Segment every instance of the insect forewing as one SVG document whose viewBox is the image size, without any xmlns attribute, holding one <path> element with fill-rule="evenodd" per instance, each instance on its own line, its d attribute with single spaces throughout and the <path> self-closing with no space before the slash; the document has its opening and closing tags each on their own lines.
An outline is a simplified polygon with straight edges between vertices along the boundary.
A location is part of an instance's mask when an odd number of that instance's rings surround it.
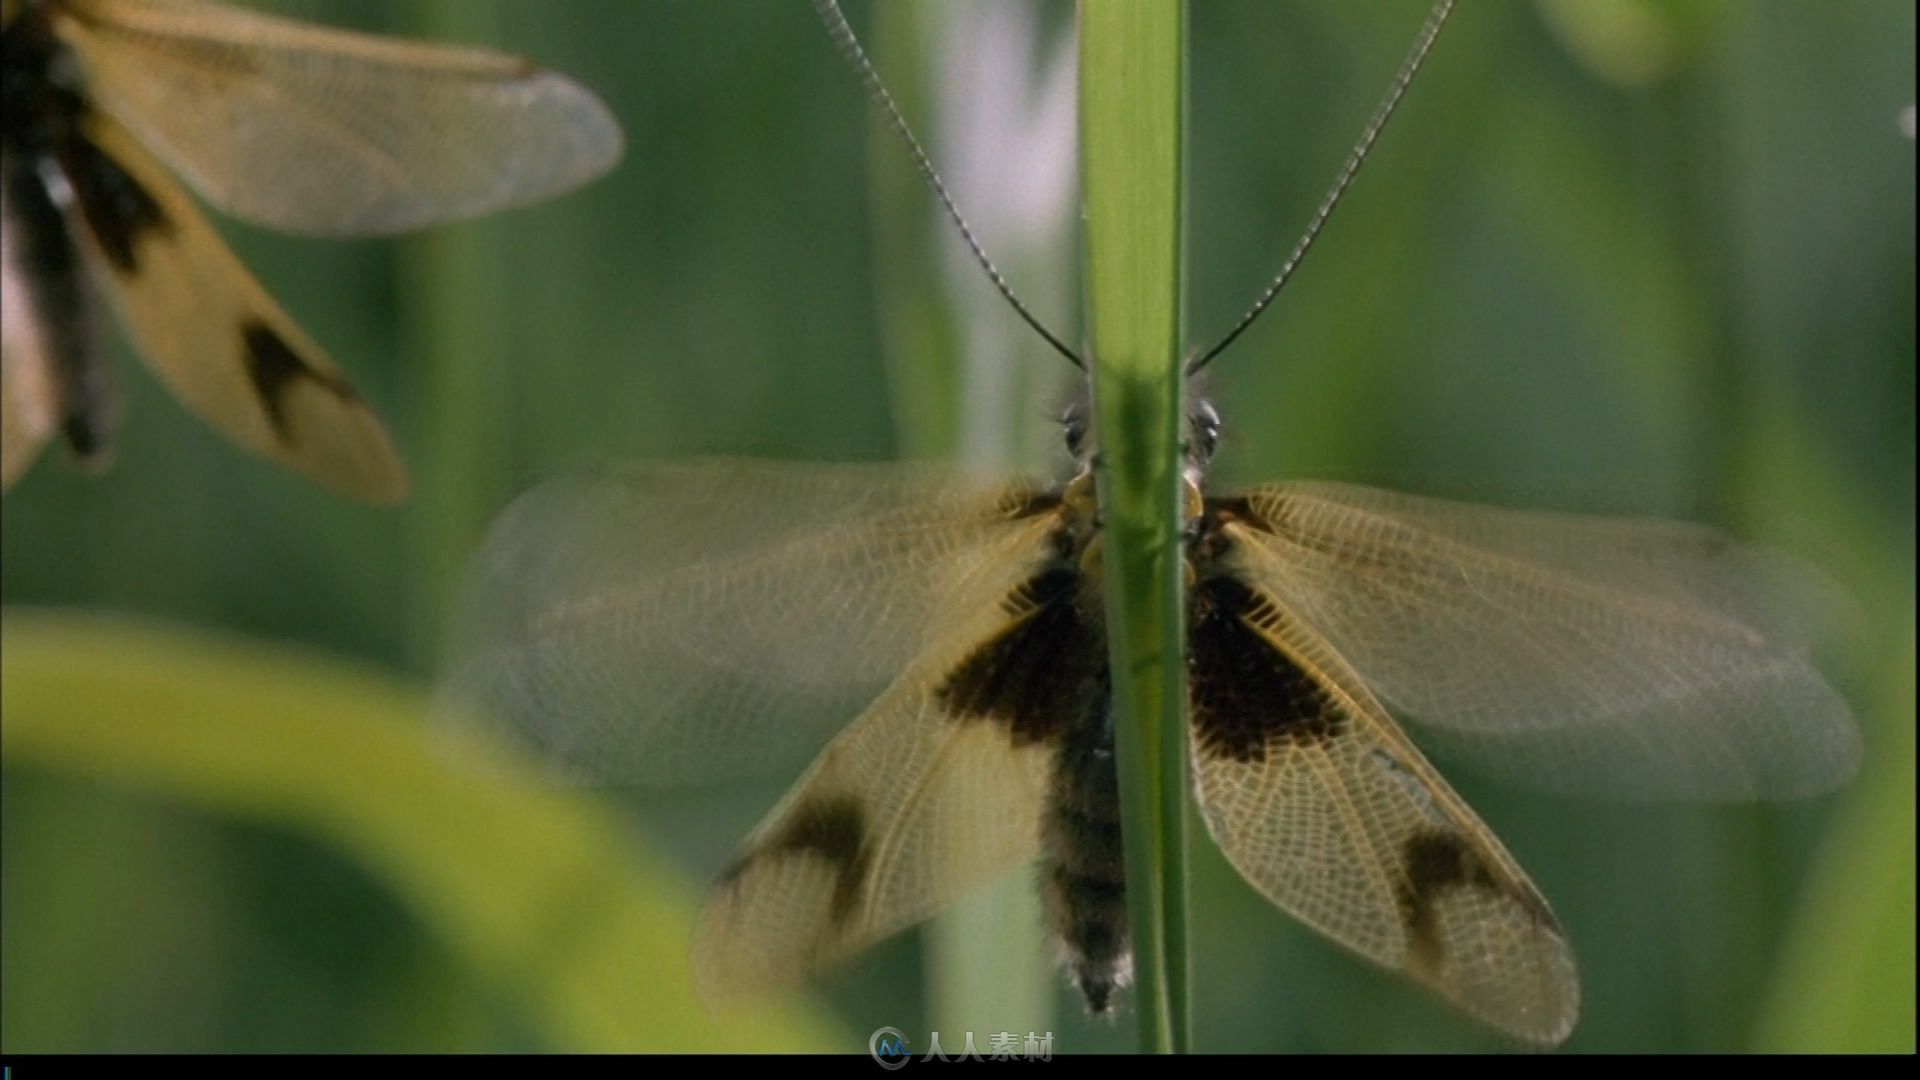
<svg viewBox="0 0 1920 1080">
<path fill-rule="evenodd" d="M 1862 749 L 1847 706 L 1810 661 L 1804 617 L 1821 588 L 1787 560 L 1737 546 L 1715 530 L 1686 524 L 1488 509 L 1336 484 L 1288 483 L 1257 489 L 1246 502 L 1262 527 L 1243 529 L 1242 566 L 1304 625 L 1311 626 L 1385 704 L 1430 736 L 1429 748 L 1481 762 L 1514 782 L 1581 793 L 1631 797 L 1740 799 L 1806 796 L 1835 788 L 1856 770 Z"/>
<path fill-rule="evenodd" d="M 57 31 L 80 56 L 89 93 L 215 206 L 235 216 L 287 230 L 327 234 L 374 234 L 399 232 L 538 200 L 588 181 L 611 167 L 623 149 L 622 132 L 604 105 L 580 84 L 515 57 L 479 49 L 399 41 L 305 25 L 255 12 L 192 0 L 63 0 Z"/>
<path fill-rule="evenodd" d="M 343 492 L 375 502 L 395 502 L 407 492 L 406 470 L 379 421 L 324 353 L 260 287 L 176 182 L 116 123 L 97 112 L 89 118 L 85 142 L 94 158 L 78 171 L 75 186 L 83 237 L 147 364 L 197 414 L 238 443 Z"/>
<path fill-rule="evenodd" d="M 1497 839 L 1414 748 L 1339 655 L 1274 598 L 1243 582 L 1230 563 L 1221 576 L 1197 584 L 1191 637 L 1193 765 L 1197 798 L 1211 834 L 1241 874 L 1273 902 L 1311 927 L 1383 966 L 1404 972 L 1480 1019 L 1532 1044 L 1553 1045 L 1565 1039 L 1578 1016 L 1579 984 L 1571 949 L 1543 898 Z M 1227 526 L 1235 545 L 1244 543 L 1241 526 Z"/>
<path fill-rule="evenodd" d="M 1041 555 L 1049 522 L 1042 516 L 1016 521 L 1011 512 L 1036 490 L 974 480 L 951 470 L 903 465 L 814 465 L 712 461 L 625 467 L 551 481 L 520 498 L 498 520 L 473 564 L 456 619 L 456 639 L 442 693 L 443 714 L 546 754 L 578 777 L 665 784 L 799 766 L 924 655 L 966 631 L 966 613 L 992 612 Z"/>
</svg>

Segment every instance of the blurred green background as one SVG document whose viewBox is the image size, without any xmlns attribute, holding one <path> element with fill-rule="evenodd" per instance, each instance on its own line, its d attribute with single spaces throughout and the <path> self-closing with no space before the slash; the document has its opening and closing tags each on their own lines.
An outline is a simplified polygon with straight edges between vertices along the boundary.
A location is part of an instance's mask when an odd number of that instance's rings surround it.
<svg viewBox="0 0 1920 1080">
<path fill-rule="evenodd" d="M 716 1017 L 689 1000 L 686 930 L 701 885 L 789 777 L 664 799 L 545 789 L 531 764 L 480 748 L 484 770 L 449 765 L 422 725 L 450 585 L 492 512 L 537 478 L 606 459 L 722 452 L 823 460 L 943 453 L 1040 465 L 1061 373 L 969 270 L 803 3 L 283 0 L 272 7 L 329 23 L 502 46 L 575 74 L 604 95 L 628 129 L 627 160 L 592 188 L 545 205 L 395 243 L 311 241 L 231 228 L 239 251 L 387 416 L 416 473 L 414 501 L 396 512 L 347 504 L 234 450 L 188 417 L 121 352 L 125 416 L 115 468 L 92 479 L 51 454 L 6 498 L 0 576 L 7 612 L 0 874 L 0 1046 L 6 1049 L 861 1048 L 873 1027 L 956 1029 L 967 991 L 910 933 L 792 1002 Z M 1330 476 L 1485 502 L 1646 512 L 1711 521 L 1817 562 L 1858 598 L 1861 615 L 1827 665 L 1867 730 L 1867 768 L 1840 796 L 1788 807 L 1658 807 L 1581 804 L 1454 777 L 1552 899 L 1581 956 L 1587 1008 L 1569 1049 L 1914 1049 L 1914 146 L 1896 120 L 1914 96 L 1915 8 L 1909 3 L 1567 3 L 1468 5 L 1321 244 L 1275 312 L 1220 364 L 1211 387 L 1229 424 L 1220 470 L 1227 477 Z M 1201 0 L 1191 14 L 1189 321 L 1195 340 L 1219 334 L 1278 266 L 1410 42 L 1425 6 Z M 1046 111 L 1047 57 L 1070 56 L 1071 6 L 1008 3 L 851 7 L 983 235 L 1045 320 L 1075 337 L 1069 104 Z M 1289 923 L 1196 841 L 1196 1040 L 1207 1050 L 1492 1048 L 1498 1040 Z M 1055 1052 L 1129 1047 L 1129 1028 L 1085 1020 L 1022 926 L 970 946 L 1018 953 L 1000 996 L 1038 1003 L 1007 1027 L 1055 1032 Z"/>
</svg>

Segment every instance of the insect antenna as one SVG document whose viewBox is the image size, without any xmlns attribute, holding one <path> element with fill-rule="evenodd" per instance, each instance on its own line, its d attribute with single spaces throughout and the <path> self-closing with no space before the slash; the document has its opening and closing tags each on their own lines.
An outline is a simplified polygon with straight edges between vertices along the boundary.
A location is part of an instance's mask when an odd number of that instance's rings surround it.
<svg viewBox="0 0 1920 1080">
<path fill-rule="evenodd" d="M 1275 278 L 1231 330 L 1188 364 L 1187 375 L 1197 373 L 1226 349 L 1266 311 L 1297 269 L 1351 184 L 1414 77 L 1420 69 L 1454 5 L 1454 0 L 1437 0 L 1388 90 L 1345 162 L 1339 175 Z"/>
<path fill-rule="evenodd" d="M 908 152 L 921 175 L 942 206 L 976 260 L 996 288 L 1021 318 L 1050 345 L 1078 369 L 1085 370 L 1086 366 L 1081 356 L 1046 328 L 1018 297 L 985 252 L 936 171 L 929 156 L 920 144 L 857 38 L 836 0 L 814 0 L 814 7 L 843 58 L 854 70 L 875 102 L 882 110 L 890 127 Z"/>
</svg>

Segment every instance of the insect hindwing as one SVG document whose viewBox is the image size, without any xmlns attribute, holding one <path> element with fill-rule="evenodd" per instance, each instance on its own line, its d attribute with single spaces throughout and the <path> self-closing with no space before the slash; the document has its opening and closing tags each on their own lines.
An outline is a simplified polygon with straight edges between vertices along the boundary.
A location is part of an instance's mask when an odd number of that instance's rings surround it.
<svg viewBox="0 0 1920 1080">
<path fill-rule="evenodd" d="M 73 174 L 82 234 L 145 361 L 178 397 L 205 420 L 239 444 L 288 465 L 335 489 L 376 502 L 396 501 L 406 494 L 406 471 L 378 419 L 324 353 L 259 286 L 181 188 L 114 122 L 98 112 L 90 116 L 77 152 L 88 155 Z"/>
<path fill-rule="evenodd" d="M 695 968 L 700 992 L 713 996 L 790 986 L 854 952 L 932 915 L 944 903 L 1031 861 L 1038 850 L 1038 829 L 1054 747 L 1050 742 L 1016 745 L 1002 725 L 953 714 L 939 699 L 941 662 L 909 671 L 827 749 L 743 846 L 704 906 L 695 936 Z"/>
<path fill-rule="evenodd" d="M 696 938 L 696 966 L 707 994 L 783 985 L 934 913 L 947 900 L 1044 855 L 1042 887 L 1051 921 L 1091 1009 L 1103 1012 L 1129 972 L 1124 869 L 1108 716 L 1107 664 L 1097 581 L 1083 573 L 1079 559 L 1091 519 L 1071 494 L 1065 498 L 1014 495 L 1001 503 L 1023 545 L 995 567 L 997 604 L 946 608 L 947 632 L 826 751 L 747 842 L 704 909 Z"/>
<path fill-rule="evenodd" d="M 1216 842 L 1249 881 L 1282 908 L 1372 960 L 1405 971 L 1484 1020 L 1531 1043 L 1557 1044 L 1576 1021 L 1580 994 L 1571 952 L 1545 901 L 1498 841 L 1399 730 L 1395 714 L 1435 735 L 1438 744 L 1535 786 L 1627 797 L 1744 799 L 1805 796 L 1834 788 L 1857 768 L 1861 743 L 1846 706 L 1813 666 L 1796 620 L 1816 599 L 1799 569 L 1733 545 L 1719 532 L 1685 524 L 1495 510 L 1334 484 L 1285 483 L 1209 503 L 1199 538 L 1190 636 L 1193 749 L 1198 798 Z"/>
<path fill-rule="evenodd" d="M 1228 859 L 1257 890 L 1302 922 L 1383 966 L 1406 972 L 1478 1017 L 1530 1043 L 1553 1044 L 1565 1038 L 1577 1017 L 1579 990 L 1572 953 L 1546 902 L 1493 834 L 1436 773 L 1341 658 L 1264 593 L 1227 568 L 1196 583 L 1190 602 L 1191 747 L 1197 797 L 1210 832 Z"/>
</svg>

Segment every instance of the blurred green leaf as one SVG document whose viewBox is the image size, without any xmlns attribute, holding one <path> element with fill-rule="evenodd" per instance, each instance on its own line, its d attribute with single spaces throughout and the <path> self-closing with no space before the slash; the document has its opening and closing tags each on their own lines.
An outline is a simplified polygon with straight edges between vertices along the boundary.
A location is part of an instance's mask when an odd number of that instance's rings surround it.
<svg viewBox="0 0 1920 1080">
<path fill-rule="evenodd" d="M 111 616 L 10 609 L 3 618 L 3 740 L 5 761 L 139 789 L 211 812 L 311 834 L 359 862 L 403 899 L 478 977 L 526 1006 L 552 1047 L 578 1050 L 847 1049 L 818 1018 L 782 1007 L 712 1015 L 689 997 L 690 890 L 679 874 L 645 853 L 610 812 L 577 794 L 544 788 L 526 767 L 489 746 L 429 739 L 422 693 L 377 672 L 308 651 Z"/>
<path fill-rule="evenodd" d="M 1876 688 L 1875 712 L 1892 720 L 1873 729 L 1885 735 L 1836 819 L 1811 887 L 1797 913 L 1785 955 L 1774 976 L 1772 997 L 1762 1014 L 1755 1041 L 1760 1049 L 1778 1052 L 1914 1052 L 1916 1044 L 1915 937 L 1916 873 L 1915 846 L 1915 640 L 1911 626 Z"/>
</svg>

